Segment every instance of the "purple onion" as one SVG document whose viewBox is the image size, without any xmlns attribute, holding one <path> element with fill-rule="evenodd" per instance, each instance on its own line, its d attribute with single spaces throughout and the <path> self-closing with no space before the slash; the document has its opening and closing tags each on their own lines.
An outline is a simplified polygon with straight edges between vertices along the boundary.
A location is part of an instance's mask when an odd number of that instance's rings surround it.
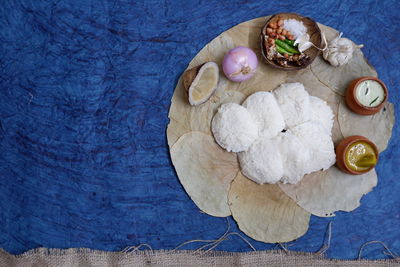
<svg viewBox="0 0 400 267">
<path fill-rule="evenodd" d="M 258 64 L 257 56 L 250 48 L 241 46 L 231 49 L 225 56 L 223 62 L 223 71 L 228 79 L 235 82 L 242 82 L 252 77 L 254 74 Z"/>
</svg>

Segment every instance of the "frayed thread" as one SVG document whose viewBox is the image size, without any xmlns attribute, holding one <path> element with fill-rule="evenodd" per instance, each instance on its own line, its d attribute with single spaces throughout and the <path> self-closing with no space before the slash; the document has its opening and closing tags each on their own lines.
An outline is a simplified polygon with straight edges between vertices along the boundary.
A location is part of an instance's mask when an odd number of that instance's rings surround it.
<svg viewBox="0 0 400 267">
<path fill-rule="evenodd" d="M 153 250 L 151 246 L 145 243 L 143 243 L 136 246 L 131 246 L 127 247 L 120 252 L 124 253 L 128 253 L 135 252 L 139 250 L 141 249 L 139 248 L 145 247 L 149 249 L 149 250 L 153 252 Z"/>
<path fill-rule="evenodd" d="M 230 232 L 230 227 L 231 229 L 230 223 L 228 218 L 226 218 L 227 225 L 227 229 L 223 235 L 217 239 L 213 240 L 202 240 L 200 239 L 190 240 L 183 243 L 174 248 L 172 251 L 176 251 L 177 249 L 182 247 L 188 244 L 193 243 L 202 242 L 207 244 L 201 246 L 194 251 L 201 254 L 203 254 L 207 253 L 211 251 L 221 244 L 222 242 L 226 240 L 231 236 L 237 236 L 241 239 L 254 251 L 256 251 L 256 250 L 252 244 L 248 240 L 238 233 L 236 232 Z"/>
<path fill-rule="evenodd" d="M 361 260 L 362 254 L 364 247 L 365 247 L 371 244 L 378 244 L 382 245 L 385 249 L 385 250 L 383 253 L 388 256 L 390 256 L 397 261 L 400 261 L 400 256 L 397 254 L 391 251 L 385 243 L 381 241 L 377 240 L 373 240 L 365 243 L 361 246 L 358 255 L 358 260 Z"/>
<path fill-rule="evenodd" d="M 332 232 L 332 222 L 329 222 L 328 225 L 327 232 L 326 230 L 325 236 L 328 235 L 327 237 L 327 241 L 326 245 L 325 242 L 322 247 L 316 252 L 319 255 L 321 255 L 325 253 L 330 247 Z"/>
<path fill-rule="evenodd" d="M 194 250 L 194 252 L 203 255 L 207 253 L 211 252 L 223 242 L 227 240 L 232 236 L 236 236 L 243 240 L 253 251 L 258 252 L 251 242 L 244 237 L 240 234 L 236 232 L 230 232 L 231 226 L 228 218 L 226 218 L 227 228 L 223 235 L 218 238 L 214 240 L 207 240 L 199 239 L 189 240 L 184 242 L 177 246 L 173 249 L 165 252 L 173 253 L 186 245 L 193 243 L 207 243 Z M 319 257 L 324 256 L 324 255 L 331 245 L 332 233 L 332 222 L 328 222 L 324 243 L 318 251 L 314 253 L 307 253 Z M 381 245 L 385 248 L 384 254 L 391 257 L 397 261 L 400 260 L 400 256 L 389 249 L 389 248 L 383 241 L 374 240 L 365 243 L 361 246 L 358 255 L 358 260 L 362 260 L 362 253 L 365 246 L 372 244 L 377 243 Z M 119 252 L 126 253 L 143 252 L 147 250 L 154 252 L 151 246 L 147 244 L 143 243 L 136 246 L 130 246 Z M 277 243 L 275 248 L 280 247 L 283 253 L 287 255 L 293 252 L 287 248 L 294 245 L 295 240 L 290 243 Z M 146 248 L 142 251 L 141 248 Z"/>
</svg>

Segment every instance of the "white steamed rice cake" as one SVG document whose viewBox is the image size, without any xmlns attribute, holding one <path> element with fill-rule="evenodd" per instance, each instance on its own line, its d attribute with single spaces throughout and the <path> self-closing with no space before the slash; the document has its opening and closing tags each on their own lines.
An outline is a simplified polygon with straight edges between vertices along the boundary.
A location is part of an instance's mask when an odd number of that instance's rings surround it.
<svg viewBox="0 0 400 267">
<path fill-rule="evenodd" d="M 282 84 L 273 92 L 276 98 L 286 124 L 289 128 L 295 126 L 304 122 L 308 121 L 310 117 L 310 99 L 309 95 L 304 88 L 303 84 L 299 83 L 286 83 Z"/>
<path fill-rule="evenodd" d="M 310 159 L 310 151 L 301 141 L 298 137 L 288 131 L 281 134 L 278 143 L 279 151 L 282 156 L 283 166 L 283 176 L 280 181 L 283 183 L 295 184 L 300 181 L 303 177 L 307 169 L 307 164 Z"/>
<path fill-rule="evenodd" d="M 333 119 L 334 115 L 331 108 L 329 106 L 325 101 L 319 98 L 314 96 L 310 96 L 310 121 L 314 121 L 321 124 L 328 133 L 330 136 L 333 125 Z"/>
<path fill-rule="evenodd" d="M 335 162 L 334 146 L 331 135 L 333 124 L 333 112 L 326 102 L 318 97 L 310 96 L 301 83 L 286 83 L 280 85 L 273 93 L 267 92 L 258 92 L 251 95 L 243 102 L 243 106 L 233 103 L 224 104 L 218 110 L 212 121 L 212 131 L 216 140 L 219 145 L 229 151 L 240 152 L 238 156 L 241 170 L 244 175 L 253 181 L 260 184 L 267 183 L 271 184 L 279 182 L 294 184 L 298 183 L 305 174 L 330 168 Z"/>
<path fill-rule="evenodd" d="M 238 154 L 239 161 L 242 173 L 247 177 L 257 183 L 261 184 L 268 183 L 272 184 L 279 181 L 283 174 L 283 162 L 278 148 L 278 144 L 277 140 L 279 137 L 273 138 L 261 138 L 254 142 L 252 146 L 246 151 L 242 152 Z"/>
<path fill-rule="evenodd" d="M 325 170 L 331 167 L 335 162 L 336 158 L 334 149 L 334 145 L 331 137 L 325 130 L 322 124 L 312 121 L 296 126 L 289 130 L 294 135 L 298 137 L 302 144 L 310 150 L 310 159 L 307 163 L 305 174 L 321 170 Z"/>
<path fill-rule="evenodd" d="M 247 150 L 250 146 L 257 138 L 259 134 L 258 125 L 253 117 L 245 107 L 235 103 L 228 103 L 220 106 L 215 116 L 213 117 L 211 126 L 213 134 L 217 143 L 229 152 L 239 152 Z"/>
<path fill-rule="evenodd" d="M 270 138 L 275 136 L 285 128 L 285 123 L 281 112 L 277 102 L 275 98 L 272 93 L 268 92 L 257 92 L 247 97 L 247 98 L 242 105 L 248 109 L 253 116 L 257 122 L 260 130 L 260 135 L 266 138 Z"/>
</svg>

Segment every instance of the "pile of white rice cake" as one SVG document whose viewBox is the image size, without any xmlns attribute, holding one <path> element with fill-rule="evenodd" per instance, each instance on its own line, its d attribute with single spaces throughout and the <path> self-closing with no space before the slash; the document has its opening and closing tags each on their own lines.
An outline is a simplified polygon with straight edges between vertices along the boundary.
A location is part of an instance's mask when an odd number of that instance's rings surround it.
<svg viewBox="0 0 400 267">
<path fill-rule="evenodd" d="M 302 179 L 304 175 L 312 172 L 327 169 L 335 163 L 335 155 L 331 132 L 333 125 L 333 113 L 327 103 L 319 98 L 309 95 L 301 83 L 287 83 L 281 85 L 272 92 L 258 92 L 249 96 L 242 105 L 231 103 L 221 105 L 212 121 L 212 132 L 217 143 L 223 148 L 230 152 L 239 152 L 239 161 L 242 173 L 250 179 L 260 184 L 267 183 L 273 184 L 278 182 L 296 184 Z"/>
</svg>

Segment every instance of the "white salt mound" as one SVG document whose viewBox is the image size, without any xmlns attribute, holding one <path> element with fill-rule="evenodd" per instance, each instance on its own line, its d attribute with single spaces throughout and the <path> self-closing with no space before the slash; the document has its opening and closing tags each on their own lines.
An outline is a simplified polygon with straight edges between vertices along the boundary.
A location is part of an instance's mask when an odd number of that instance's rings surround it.
<svg viewBox="0 0 400 267">
<path fill-rule="evenodd" d="M 331 108 L 329 106 L 325 101 L 319 98 L 314 96 L 310 96 L 310 121 L 314 121 L 320 123 L 324 128 L 329 135 L 331 135 L 331 131 L 333 126 L 333 119 L 334 115 Z"/>
<path fill-rule="evenodd" d="M 242 105 L 247 108 L 258 124 L 260 131 L 260 136 L 270 138 L 275 136 L 285 128 L 285 123 L 281 112 L 277 102 L 275 98 L 272 93 L 268 92 L 258 92 L 251 95 L 244 101 Z"/>
<path fill-rule="evenodd" d="M 281 111 L 286 124 L 289 128 L 295 126 L 304 122 L 308 121 L 310 117 L 310 97 L 304 88 L 303 84 L 299 83 L 284 83 L 286 84 L 281 84 L 278 88 L 274 90 L 274 94 L 278 103 L 279 107 Z"/>
<path fill-rule="evenodd" d="M 286 19 L 288 20 L 284 20 L 283 28 L 289 31 L 295 38 L 296 39 L 301 36 L 307 33 L 307 29 L 302 22 L 295 19 Z"/>
<path fill-rule="evenodd" d="M 228 103 L 220 106 L 215 116 L 213 117 L 211 125 L 212 131 L 215 139 L 218 144 L 229 152 L 239 152 L 247 150 L 250 146 L 257 138 L 259 135 L 259 131 L 258 126 L 255 120 L 247 109 L 240 105 L 235 103 Z"/>
<path fill-rule="evenodd" d="M 283 175 L 283 164 L 282 160 L 281 155 L 278 148 L 278 140 L 279 136 L 274 138 L 260 138 L 246 151 L 242 152 L 238 154 L 239 161 L 242 173 L 247 177 L 257 183 L 261 184 L 266 183 L 270 183 L 272 184 L 278 182 Z"/>
<path fill-rule="evenodd" d="M 283 164 L 283 176 L 280 181 L 286 184 L 286 183 L 295 184 L 301 180 L 306 172 L 307 168 L 307 164 L 310 159 L 310 151 L 307 147 L 303 145 L 299 138 L 288 131 L 280 134 L 278 140 L 278 150 L 281 156 Z"/>
</svg>

